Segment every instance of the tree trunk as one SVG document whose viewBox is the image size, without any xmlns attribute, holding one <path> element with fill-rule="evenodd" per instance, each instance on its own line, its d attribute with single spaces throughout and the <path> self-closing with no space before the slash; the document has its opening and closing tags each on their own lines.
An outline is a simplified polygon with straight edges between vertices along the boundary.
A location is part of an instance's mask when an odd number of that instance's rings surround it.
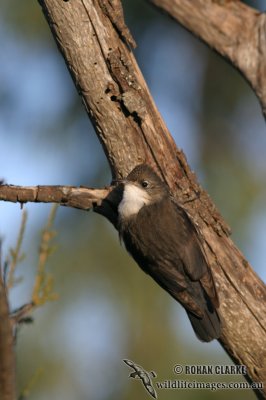
<svg viewBox="0 0 266 400">
<path fill-rule="evenodd" d="M 2 275 L 2 271 L 1 258 L 0 261 L 0 396 L 1 400 L 16 400 L 15 367 L 14 344 L 13 338 L 12 325 L 11 321 L 9 317 L 9 310 L 7 297 Z M 1 256 L 1 249 L 0 250 L 0 258 Z"/>
</svg>

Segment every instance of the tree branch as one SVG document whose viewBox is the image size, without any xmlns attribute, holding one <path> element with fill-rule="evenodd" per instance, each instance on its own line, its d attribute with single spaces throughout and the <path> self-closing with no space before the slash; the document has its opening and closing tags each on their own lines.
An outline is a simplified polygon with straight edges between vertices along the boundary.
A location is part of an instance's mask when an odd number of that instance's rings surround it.
<svg viewBox="0 0 266 400">
<path fill-rule="evenodd" d="M 117 222 L 117 205 L 120 199 L 121 193 L 120 187 L 111 186 L 101 189 L 96 189 L 84 187 L 60 186 L 33 186 L 29 187 L 10 185 L 0 185 L 0 201 L 6 201 L 10 202 L 23 204 L 28 202 L 55 203 L 68 207 L 80 209 L 87 211 L 91 209 L 107 218 L 116 228 Z"/>
<path fill-rule="evenodd" d="M 66 206 L 86 210 L 90 209 L 96 205 L 100 205 L 103 199 L 108 195 L 111 190 L 111 187 L 102 189 L 95 189 L 83 187 L 61 186 L 33 186 L 29 187 L 10 185 L 0 185 L 0 200 L 10 202 L 23 204 L 29 202 L 56 203 Z"/>
<path fill-rule="evenodd" d="M 266 13 L 261 13 L 237 0 L 229 0 L 225 1 L 217 0 L 196 0 L 192 1 L 176 0 L 148 0 L 154 5 L 165 11 L 196 36 L 203 40 L 206 44 L 232 63 L 242 74 L 252 87 L 260 102 L 265 119 L 266 117 Z"/>
<path fill-rule="evenodd" d="M 1 400 L 16 400 L 15 367 L 14 345 L 13 338 L 13 333 L 12 324 L 9 317 L 9 309 L 7 295 L 5 286 L 3 281 L 2 274 L 2 267 L 0 264 L 0 394 Z"/>
</svg>

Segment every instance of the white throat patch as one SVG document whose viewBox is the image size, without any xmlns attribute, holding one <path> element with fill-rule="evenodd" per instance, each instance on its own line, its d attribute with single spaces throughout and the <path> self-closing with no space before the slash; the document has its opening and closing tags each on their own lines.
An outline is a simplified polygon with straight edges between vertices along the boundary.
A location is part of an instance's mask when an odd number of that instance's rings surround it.
<svg viewBox="0 0 266 400">
<path fill-rule="evenodd" d="M 128 218 L 133 215 L 137 214 L 141 208 L 145 205 L 149 204 L 151 202 L 149 194 L 143 189 L 142 189 L 138 187 L 132 183 L 127 183 L 124 188 L 123 197 L 118 207 L 118 211 L 120 216 L 123 218 Z"/>
</svg>

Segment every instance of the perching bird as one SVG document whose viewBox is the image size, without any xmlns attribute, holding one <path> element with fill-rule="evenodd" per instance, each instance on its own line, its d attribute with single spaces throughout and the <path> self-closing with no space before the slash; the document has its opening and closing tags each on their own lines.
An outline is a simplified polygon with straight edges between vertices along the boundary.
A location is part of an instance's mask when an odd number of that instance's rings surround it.
<svg viewBox="0 0 266 400">
<path fill-rule="evenodd" d="M 211 271 L 207 263 L 202 245 L 198 236 L 197 230 L 185 211 L 173 198 L 170 194 L 167 186 L 158 176 L 150 166 L 143 164 L 134 168 L 123 182 L 123 191 L 122 198 L 118 206 L 118 230 L 127 250 L 142 269 L 185 308 L 194 330 L 199 339 L 206 342 L 219 338 L 221 331 L 220 320 L 216 310 L 219 306 L 218 298 Z"/>
</svg>

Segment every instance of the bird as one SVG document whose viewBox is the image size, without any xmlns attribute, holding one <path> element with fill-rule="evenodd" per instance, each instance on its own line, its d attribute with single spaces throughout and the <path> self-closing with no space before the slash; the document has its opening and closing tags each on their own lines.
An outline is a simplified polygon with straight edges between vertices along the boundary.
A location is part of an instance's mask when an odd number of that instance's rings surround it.
<svg viewBox="0 0 266 400">
<path fill-rule="evenodd" d="M 199 340 L 206 342 L 219 338 L 221 334 L 221 322 L 217 310 L 219 306 L 219 300 L 213 276 L 209 266 L 198 230 L 183 206 L 178 203 L 171 194 L 167 185 L 148 164 L 141 164 L 136 166 L 120 184 L 122 195 L 117 208 L 118 214 L 118 222 L 117 227 L 120 239 L 124 244 L 126 249 L 143 271 L 149 275 L 165 290 L 184 307 L 195 333 Z"/>
</svg>

